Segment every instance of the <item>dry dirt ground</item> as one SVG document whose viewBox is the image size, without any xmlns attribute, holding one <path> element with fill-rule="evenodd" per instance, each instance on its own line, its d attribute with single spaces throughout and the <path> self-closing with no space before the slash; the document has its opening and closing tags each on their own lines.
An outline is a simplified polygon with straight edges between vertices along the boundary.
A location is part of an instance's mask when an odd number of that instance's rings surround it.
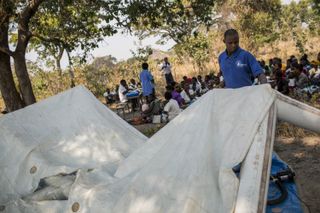
<svg viewBox="0 0 320 213">
<path fill-rule="evenodd" d="M 304 206 L 305 212 L 308 212 L 308 206 L 310 212 L 315 213 L 320 212 L 320 146 L 320 136 L 310 136 L 301 138 L 299 137 L 277 137 L 274 145 L 274 149 L 283 160 L 291 167 L 292 167 L 296 174 L 296 181 L 300 197 L 306 204 Z"/>
</svg>

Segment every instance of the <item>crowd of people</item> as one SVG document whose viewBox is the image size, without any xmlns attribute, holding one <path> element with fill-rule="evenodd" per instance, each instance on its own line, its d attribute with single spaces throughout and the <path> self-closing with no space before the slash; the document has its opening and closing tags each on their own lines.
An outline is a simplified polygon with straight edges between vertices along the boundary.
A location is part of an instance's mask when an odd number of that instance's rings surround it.
<svg viewBox="0 0 320 213">
<path fill-rule="evenodd" d="M 161 101 L 155 94 L 154 80 L 147 63 L 142 63 L 142 70 L 139 76 L 139 82 L 131 78 L 128 84 L 123 78 L 116 90 L 117 92 L 110 92 L 109 88 L 104 95 L 106 99 L 107 104 L 113 103 L 118 100 L 121 103 L 131 102 L 133 111 L 140 105 L 141 115 L 145 122 L 152 122 L 154 115 L 161 116 L 162 120 L 170 121 L 180 113 L 184 109 L 209 90 L 222 87 L 223 77 L 221 72 L 217 74 L 211 73 L 204 76 L 199 75 L 191 77 L 183 76 L 180 82 L 176 82 L 173 77 L 171 71 L 171 66 L 166 57 L 161 70 L 164 75 L 167 86 L 163 95 L 164 101 Z M 299 59 L 293 55 L 286 61 L 286 65 L 283 64 L 281 59 L 277 57 L 270 59 L 267 65 L 264 60 L 258 61 L 268 81 L 273 88 L 286 95 L 297 96 L 303 94 L 310 96 L 315 93 L 320 92 L 320 52 L 317 59 L 310 62 L 306 54 Z M 252 77 L 252 84 L 257 84 L 257 78 Z M 130 99 L 130 97 L 140 97 L 136 98 Z"/>
<path fill-rule="evenodd" d="M 159 117 L 165 122 L 169 121 L 176 117 L 180 112 L 191 104 L 199 97 L 208 91 L 214 88 L 230 88 L 234 89 L 252 85 L 269 83 L 274 89 L 284 94 L 299 98 L 305 94 L 310 98 L 315 93 L 320 93 L 320 52 L 316 58 L 310 62 L 307 54 L 305 54 L 299 59 L 293 55 L 287 60 L 285 66 L 281 59 L 277 57 L 270 59 L 268 66 L 263 60 L 257 61 L 253 55 L 239 46 L 239 33 L 234 29 L 228 29 L 224 35 L 224 42 L 226 46 L 226 50 L 220 54 L 219 59 L 220 72 L 217 74 L 211 73 L 203 77 L 200 75 L 191 77 L 185 76 L 180 80 L 176 81 L 173 77 L 170 63 L 167 57 L 163 60 L 161 71 L 165 78 L 166 84 L 166 90 L 163 95 L 165 100 L 163 103 L 156 97 L 154 79 L 150 71 L 147 63 L 143 63 L 139 78 L 140 82 L 138 83 L 132 78 L 128 86 L 124 79 L 121 80 L 117 92 L 121 103 L 131 102 L 132 108 L 140 107 L 142 119 L 146 122 L 152 122 L 155 116 Z M 107 99 L 107 103 L 113 100 L 110 92 L 106 91 L 105 96 Z M 138 103 L 136 98 L 129 97 L 140 97 L 140 95 L 144 98 Z"/>
<path fill-rule="evenodd" d="M 320 52 L 316 59 L 310 62 L 306 53 L 299 59 L 293 55 L 286 60 L 286 64 L 284 64 L 280 58 L 274 58 L 269 60 L 269 64 L 267 66 L 264 61 L 259 61 L 267 77 L 273 88 L 284 94 L 289 95 L 295 97 L 300 97 L 305 94 L 310 97 L 315 93 L 320 92 Z"/>
<path fill-rule="evenodd" d="M 118 101 L 120 103 L 131 103 L 131 109 L 134 110 L 140 105 L 141 115 L 145 122 L 152 122 L 154 116 L 156 115 L 161 116 L 161 120 L 164 122 L 172 120 L 176 116 L 184 109 L 202 95 L 211 89 L 219 87 L 219 77 L 213 74 L 207 75 L 204 78 L 200 75 L 191 78 L 184 76 L 178 84 L 172 76 L 171 67 L 168 58 L 164 58 L 161 70 L 165 78 L 166 84 L 166 90 L 163 96 L 165 101 L 161 101 L 157 96 L 156 98 L 154 80 L 147 63 L 142 63 L 142 70 L 139 76 L 139 82 L 135 81 L 135 79 L 130 79 L 129 85 L 125 79 L 122 79 L 116 89 L 116 92 L 111 92 L 108 87 L 104 95 L 107 105 Z M 140 101 L 140 104 L 137 102 Z"/>
</svg>

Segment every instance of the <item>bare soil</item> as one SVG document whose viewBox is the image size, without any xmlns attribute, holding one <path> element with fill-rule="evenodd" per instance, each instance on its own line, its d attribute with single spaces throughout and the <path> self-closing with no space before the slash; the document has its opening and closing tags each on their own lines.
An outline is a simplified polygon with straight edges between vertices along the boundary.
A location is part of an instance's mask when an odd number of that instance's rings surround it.
<svg viewBox="0 0 320 213">
<path fill-rule="evenodd" d="M 306 205 L 304 205 L 305 212 L 309 212 L 316 213 L 320 212 L 320 148 L 320 136 L 311 136 L 309 137 L 277 137 L 274 145 L 274 149 L 279 156 L 283 160 L 294 170 L 296 174 L 296 178 L 295 178 L 299 193 L 300 197 Z"/>
</svg>

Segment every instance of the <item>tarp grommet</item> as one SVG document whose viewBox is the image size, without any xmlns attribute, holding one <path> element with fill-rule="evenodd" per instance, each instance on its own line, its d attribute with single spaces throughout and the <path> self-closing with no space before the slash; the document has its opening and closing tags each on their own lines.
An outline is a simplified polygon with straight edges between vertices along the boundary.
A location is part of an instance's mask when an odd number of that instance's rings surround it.
<svg viewBox="0 0 320 213">
<path fill-rule="evenodd" d="M 5 210 L 5 206 L 4 205 L 0 205 L 0 212 L 1 212 Z"/>
<path fill-rule="evenodd" d="M 76 203 L 73 203 L 72 207 L 72 211 L 75 212 L 77 212 L 80 208 L 80 204 L 78 202 L 74 202 Z"/>
<path fill-rule="evenodd" d="M 30 174 L 32 174 L 36 173 L 37 169 L 37 167 L 36 166 L 32 166 L 30 170 Z"/>
</svg>

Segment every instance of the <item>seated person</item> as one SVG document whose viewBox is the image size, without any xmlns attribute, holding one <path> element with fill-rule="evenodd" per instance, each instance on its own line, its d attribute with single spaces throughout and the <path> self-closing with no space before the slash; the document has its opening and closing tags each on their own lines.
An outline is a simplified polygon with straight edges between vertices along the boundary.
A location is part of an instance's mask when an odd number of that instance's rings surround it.
<svg viewBox="0 0 320 213">
<path fill-rule="evenodd" d="M 283 94 L 288 95 L 289 93 L 289 89 L 287 80 L 284 77 L 283 79 L 283 74 L 281 70 L 278 70 L 274 72 L 275 77 L 276 89 Z"/>
<path fill-rule="evenodd" d="M 193 91 L 195 92 L 196 96 L 201 96 L 201 85 L 198 81 L 196 77 L 193 77 L 192 80 L 192 85 L 191 83 Z"/>
<path fill-rule="evenodd" d="M 128 90 L 128 86 L 125 80 L 123 78 L 120 82 L 120 84 L 118 90 L 119 99 L 121 103 L 124 103 L 128 101 L 127 96 L 126 98 L 126 93 L 127 95 L 129 88 Z"/>
<path fill-rule="evenodd" d="M 189 93 L 189 88 L 188 84 L 184 84 L 186 83 L 182 84 L 182 89 L 180 93 L 181 96 L 184 100 L 185 104 L 189 104 L 191 101 L 191 100 L 188 93 Z"/>
<path fill-rule="evenodd" d="M 193 85 L 191 84 L 189 84 L 189 86 L 188 90 L 189 96 L 191 99 L 195 99 L 196 95 L 195 91 L 193 89 Z"/>
<path fill-rule="evenodd" d="M 199 75 L 197 77 L 197 82 L 200 86 L 203 82 L 202 77 L 203 76 Z"/>
<path fill-rule="evenodd" d="M 152 95 L 146 97 L 147 100 L 145 104 L 142 105 L 142 115 L 143 119 L 144 119 L 150 122 L 152 119 L 154 115 L 160 115 L 162 110 L 161 107 L 160 100 L 159 100 Z"/>
<path fill-rule="evenodd" d="M 105 93 L 103 94 L 104 98 L 105 96 L 106 104 L 110 104 L 114 102 L 113 93 L 112 95 L 109 88 L 107 88 Z"/>
<path fill-rule="evenodd" d="M 187 77 L 188 76 L 183 76 L 183 81 L 187 84 L 191 84 L 192 83 L 192 79 Z"/>
<path fill-rule="evenodd" d="M 209 90 L 206 85 L 205 82 L 202 82 L 201 85 L 201 93 L 203 94 L 207 92 L 208 90 L 209 92 Z"/>
<path fill-rule="evenodd" d="M 312 67 L 309 71 L 310 75 L 310 79 L 315 78 L 313 77 L 318 77 L 318 76 L 320 73 L 320 68 L 319 70 L 317 62 L 313 61 L 311 63 Z"/>
<path fill-rule="evenodd" d="M 205 86 L 205 89 L 206 87 L 208 91 L 209 90 L 213 89 L 213 82 L 214 84 L 213 79 L 210 78 L 210 75 L 206 75 L 205 78 L 204 82 Z"/>
<path fill-rule="evenodd" d="M 171 85 L 167 85 L 166 88 L 166 92 L 170 92 L 172 96 L 172 98 L 176 100 L 178 102 L 179 106 L 181 106 L 183 101 L 183 100 L 180 94 L 178 93 L 180 92 L 175 91 L 175 86 L 178 85 L 176 82 L 173 82 Z"/>
<path fill-rule="evenodd" d="M 303 66 L 300 64 L 295 63 L 295 64 L 292 65 L 293 72 L 296 74 L 297 82 L 296 80 L 296 85 L 297 87 L 302 89 L 303 88 L 307 86 L 309 82 L 309 80 L 307 76 L 303 71 Z"/>
<path fill-rule="evenodd" d="M 177 101 L 180 107 L 184 105 L 185 105 L 185 101 L 180 94 L 182 91 L 182 90 L 179 84 L 176 84 L 174 89 L 171 94 L 172 94 L 172 98 Z"/>
<path fill-rule="evenodd" d="M 138 85 L 134 79 L 130 79 L 129 87 L 128 85 L 129 90 L 137 90 L 138 89 Z"/>
<path fill-rule="evenodd" d="M 178 115 L 181 111 L 181 110 L 177 101 L 172 98 L 171 92 L 166 91 L 164 97 L 165 95 L 165 99 L 168 101 L 167 103 L 164 107 L 164 114 L 168 115 L 168 120 L 170 121 Z"/>
<path fill-rule="evenodd" d="M 121 103 L 129 102 L 128 101 L 128 96 L 127 96 L 129 92 L 129 89 L 127 84 L 125 80 L 123 78 L 120 82 L 119 88 L 118 91 L 119 98 Z M 138 105 L 138 101 L 135 97 L 134 99 L 130 99 L 130 101 L 132 105 L 132 111 L 136 111 L 137 105 Z"/>
<path fill-rule="evenodd" d="M 273 61 L 274 69 L 273 71 L 274 81 L 275 79 L 274 84 L 275 89 L 284 94 L 288 94 L 289 93 L 288 82 L 286 80 L 283 76 L 281 60 L 275 59 Z"/>
</svg>

